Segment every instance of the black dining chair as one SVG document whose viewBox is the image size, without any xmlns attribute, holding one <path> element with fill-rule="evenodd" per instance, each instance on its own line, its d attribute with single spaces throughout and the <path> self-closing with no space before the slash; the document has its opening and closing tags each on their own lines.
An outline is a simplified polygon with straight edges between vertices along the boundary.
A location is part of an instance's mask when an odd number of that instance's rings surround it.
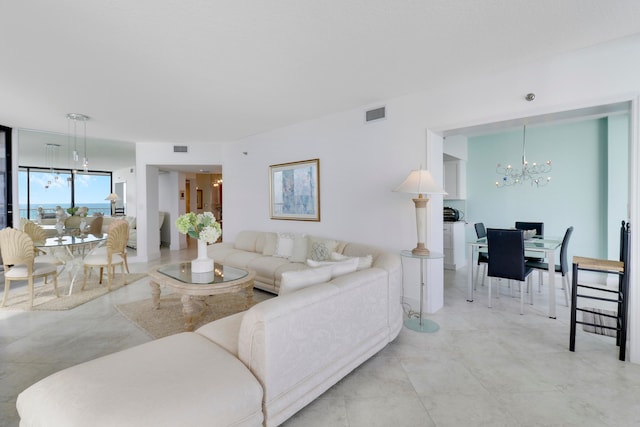
<svg viewBox="0 0 640 427">
<path fill-rule="evenodd" d="M 571 225 L 566 231 L 561 244 L 560 257 L 559 264 L 555 264 L 555 273 L 561 273 L 563 282 L 562 286 L 565 296 L 565 302 L 568 308 L 569 304 L 568 299 L 569 299 L 568 292 L 570 285 L 568 274 L 568 269 L 567 248 L 574 228 Z M 548 271 L 549 264 L 544 262 L 526 260 L 526 265 L 541 272 Z M 550 289 L 549 292 L 556 291 Z M 542 283 L 541 279 L 539 283 Z"/>
<path fill-rule="evenodd" d="M 535 229 L 536 231 L 536 235 L 539 236 L 544 236 L 544 223 L 542 222 L 526 222 L 516 221 L 515 224 L 515 228 L 519 230 L 531 230 Z"/>
<path fill-rule="evenodd" d="M 488 275 L 491 279 L 489 283 L 489 308 L 492 304 L 491 293 L 493 278 L 501 278 L 520 282 L 520 314 L 524 314 L 524 300 L 525 286 L 529 287 L 530 304 L 533 304 L 533 296 L 529 286 L 530 284 L 529 276 L 533 269 L 526 266 L 524 254 L 524 235 L 522 230 L 506 229 L 496 229 L 488 228 L 487 233 L 488 257 Z M 497 292 L 499 298 L 499 288 L 497 287 Z"/>
<path fill-rule="evenodd" d="M 478 279 L 479 268 L 481 263 L 485 265 L 484 266 L 482 276 L 482 280 L 481 285 L 484 286 L 484 277 L 486 273 L 488 261 L 488 255 L 482 252 L 478 252 L 478 257 L 477 262 L 475 279 L 474 284 L 474 289 L 476 288 L 476 284 Z M 477 237 L 477 239 L 485 238 L 487 234 L 486 229 L 483 223 L 475 223 L 474 226 Z"/>
<path fill-rule="evenodd" d="M 515 228 L 519 230 L 536 230 L 536 236 L 544 236 L 544 222 L 531 222 L 515 221 Z M 545 259 L 538 256 L 531 257 L 529 256 L 525 256 L 525 261 L 538 262 L 544 262 Z M 540 293 L 541 287 L 543 277 L 541 272 L 539 272 L 538 277 L 538 287 Z"/>
</svg>

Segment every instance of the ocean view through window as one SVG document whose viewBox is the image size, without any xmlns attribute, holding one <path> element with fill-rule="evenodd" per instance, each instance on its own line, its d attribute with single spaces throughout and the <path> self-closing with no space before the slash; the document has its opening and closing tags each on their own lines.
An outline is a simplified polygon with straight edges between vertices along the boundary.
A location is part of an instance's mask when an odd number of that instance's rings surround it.
<svg viewBox="0 0 640 427">
<path fill-rule="evenodd" d="M 110 202 L 104 200 L 105 196 L 111 193 L 112 183 L 112 172 L 91 171 L 87 172 L 80 171 L 75 173 L 68 169 L 48 169 L 42 168 L 20 167 L 18 175 L 19 185 L 19 206 L 20 218 L 36 219 L 38 214 L 38 208 L 42 207 L 45 213 L 53 213 L 57 205 L 65 209 L 74 206 L 78 207 L 85 206 L 89 208 L 88 215 L 99 213 L 110 215 L 111 211 Z"/>
</svg>

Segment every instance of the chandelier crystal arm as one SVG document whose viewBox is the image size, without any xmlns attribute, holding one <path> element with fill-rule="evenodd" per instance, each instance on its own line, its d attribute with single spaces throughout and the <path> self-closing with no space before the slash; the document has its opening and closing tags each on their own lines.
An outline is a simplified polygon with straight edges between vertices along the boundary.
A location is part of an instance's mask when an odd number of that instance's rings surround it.
<svg viewBox="0 0 640 427">
<path fill-rule="evenodd" d="M 522 184 L 528 180 L 532 186 L 540 187 L 546 185 L 551 181 L 551 176 L 542 176 L 547 174 L 552 170 L 551 161 L 549 160 L 539 166 L 535 161 L 532 165 L 529 165 L 526 159 L 526 125 L 523 125 L 522 161 L 520 169 L 513 168 L 509 163 L 505 168 L 498 162 L 496 169 L 496 173 L 501 176 L 495 183 L 497 188 L 512 186 L 518 184 Z"/>
</svg>

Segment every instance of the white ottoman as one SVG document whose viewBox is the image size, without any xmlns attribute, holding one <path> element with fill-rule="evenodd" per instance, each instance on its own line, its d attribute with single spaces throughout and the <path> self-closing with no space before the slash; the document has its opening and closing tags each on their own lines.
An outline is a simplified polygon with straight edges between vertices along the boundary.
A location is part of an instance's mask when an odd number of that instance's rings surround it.
<svg viewBox="0 0 640 427">
<path fill-rule="evenodd" d="M 230 353 L 197 333 L 181 333 L 141 345 L 66 369 L 41 380 L 21 393 L 17 400 L 17 409 L 21 419 L 20 426 L 95 426 L 223 426 L 261 426 L 263 421 L 262 406 L 262 387 L 245 365 Z"/>
</svg>

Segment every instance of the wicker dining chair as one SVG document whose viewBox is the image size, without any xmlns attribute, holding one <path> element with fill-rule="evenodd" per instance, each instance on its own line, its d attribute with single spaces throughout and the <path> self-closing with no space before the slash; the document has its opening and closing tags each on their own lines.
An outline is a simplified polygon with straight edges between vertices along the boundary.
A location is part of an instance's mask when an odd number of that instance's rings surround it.
<svg viewBox="0 0 640 427">
<path fill-rule="evenodd" d="M 100 276 L 99 281 L 101 284 L 105 267 L 107 271 L 108 290 L 111 290 L 112 279 L 115 275 L 115 266 L 121 265 L 122 279 L 126 285 L 125 270 L 125 261 L 122 255 L 122 247 L 126 248 L 126 244 L 128 237 L 128 223 L 125 221 L 109 228 L 105 246 L 97 248 L 89 252 L 83 260 L 84 270 L 84 277 L 83 284 L 81 289 L 85 289 L 87 278 L 94 267 L 100 267 Z"/>
<path fill-rule="evenodd" d="M 53 284 L 56 297 L 59 297 L 57 286 L 57 265 L 45 262 L 35 262 L 35 252 L 34 243 L 30 236 L 25 232 L 11 228 L 6 228 L 0 231 L 0 251 L 2 254 L 2 260 L 4 268 L 5 286 L 3 298 L 0 306 L 4 306 L 8 297 L 11 281 L 28 280 L 29 302 L 29 308 L 33 308 L 34 292 L 34 279 L 53 277 Z"/>
</svg>

